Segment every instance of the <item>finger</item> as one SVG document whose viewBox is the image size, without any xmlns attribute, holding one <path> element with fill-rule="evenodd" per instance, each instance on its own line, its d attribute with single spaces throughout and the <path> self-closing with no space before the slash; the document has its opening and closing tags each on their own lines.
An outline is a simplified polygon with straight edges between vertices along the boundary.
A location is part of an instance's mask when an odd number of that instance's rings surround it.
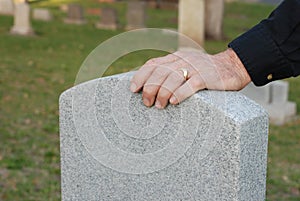
<svg viewBox="0 0 300 201">
<path fill-rule="evenodd" d="M 130 90 L 133 92 L 138 92 L 143 86 L 153 72 L 156 67 L 163 64 L 175 61 L 177 57 L 174 55 L 170 54 L 164 57 L 151 59 L 144 64 L 135 74 L 131 80 Z"/>
<path fill-rule="evenodd" d="M 168 54 L 168 55 L 161 57 L 150 59 L 150 60 L 146 62 L 146 64 L 150 64 L 150 65 L 154 63 L 157 64 L 163 64 L 171 62 L 174 62 L 180 58 L 174 54 Z"/>
<path fill-rule="evenodd" d="M 197 75 L 193 76 L 174 92 L 170 99 L 170 103 L 173 104 L 178 104 L 187 98 L 191 96 L 198 91 L 206 88 L 206 85 L 204 81 L 200 75 Z"/>
<path fill-rule="evenodd" d="M 154 70 L 157 66 L 155 65 L 148 65 L 146 66 L 144 65 L 136 72 L 131 80 L 130 89 L 132 92 L 136 92 L 140 91 L 140 90 L 143 86 L 145 82 L 150 76 Z"/>
<path fill-rule="evenodd" d="M 161 109 L 167 106 L 169 99 L 172 95 L 174 91 L 182 85 L 183 82 L 184 84 L 185 79 L 183 75 L 180 71 L 176 70 L 169 74 L 169 75 L 165 81 L 163 83 L 159 89 L 156 99 L 156 101 L 155 106 L 160 109 Z"/>
<path fill-rule="evenodd" d="M 145 105 L 149 107 L 153 105 L 154 102 L 159 89 L 168 76 L 172 71 L 172 69 L 167 65 L 165 66 L 161 66 L 155 69 L 149 78 L 144 85 L 143 90 L 143 101 Z"/>
</svg>

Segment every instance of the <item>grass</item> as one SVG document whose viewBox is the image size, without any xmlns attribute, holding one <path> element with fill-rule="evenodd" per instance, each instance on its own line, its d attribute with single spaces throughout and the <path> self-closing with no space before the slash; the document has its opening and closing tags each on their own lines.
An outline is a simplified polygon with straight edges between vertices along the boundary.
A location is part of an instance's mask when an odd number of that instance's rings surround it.
<svg viewBox="0 0 300 201">
<path fill-rule="evenodd" d="M 77 72 L 81 64 L 88 54 L 100 43 L 113 36 L 122 32 L 122 30 L 113 31 L 99 30 L 95 29 L 93 25 L 98 19 L 97 15 L 87 15 L 89 23 L 81 26 L 63 24 L 62 20 L 66 15 L 58 9 L 60 4 L 70 2 L 66 0 L 54 0 L 32 3 L 32 7 L 49 7 L 54 14 L 56 20 L 48 23 L 33 21 L 33 26 L 38 35 L 33 37 L 25 37 L 13 36 L 8 34 L 13 22 L 12 16 L 0 16 L 0 108 L 0 200 L 16 201 L 21 200 L 60 200 L 59 136 L 58 129 L 58 98 L 60 93 L 72 86 Z M 267 198 L 271 201 L 283 200 L 288 201 L 300 200 L 300 121 L 299 119 L 280 127 L 270 126 L 267 190 Z M 209 53 L 215 53 L 225 49 L 228 42 L 258 22 L 269 14 L 274 7 L 260 4 L 231 3 L 226 5 L 225 24 L 225 33 L 226 39 L 222 41 L 207 41 L 205 48 Z M 163 55 L 164 53 L 156 51 L 140 51 L 125 56 L 114 63 L 112 68 L 108 69 L 106 75 L 129 71 L 134 66 L 138 66 L 153 56 Z M 176 28 L 177 11 L 148 9 L 148 18 L 147 23 L 148 27 L 163 27 Z M 299 94 L 300 78 L 288 79 L 290 86 L 290 100 L 296 102 L 300 112 L 300 98 Z M 121 23 L 125 26 L 125 3 L 120 3 L 114 6 L 118 11 Z M 98 4 L 96 0 L 85 0 L 83 4 L 86 9 L 94 7 L 112 6 L 108 4 Z"/>
</svg>

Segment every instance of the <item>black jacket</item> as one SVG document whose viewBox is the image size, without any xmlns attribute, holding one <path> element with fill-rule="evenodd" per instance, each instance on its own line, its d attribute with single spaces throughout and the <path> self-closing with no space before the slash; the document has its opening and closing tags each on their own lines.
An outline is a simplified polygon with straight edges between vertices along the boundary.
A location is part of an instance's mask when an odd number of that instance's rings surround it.
<svg viewBox="0 0 300 201">
<path fill-rule="evenodd" d="M 231 42 L 229 45 L 236 53 L 246 68 L 254 84 L 258 86 L 264 85 L 274 80 L 286 78 L 293 76 L 298 76 L 300 73 L 300 0 L 284 0 L 271 14 L 268 19 L 263 20 L 257 25 Z"/>
</svg>

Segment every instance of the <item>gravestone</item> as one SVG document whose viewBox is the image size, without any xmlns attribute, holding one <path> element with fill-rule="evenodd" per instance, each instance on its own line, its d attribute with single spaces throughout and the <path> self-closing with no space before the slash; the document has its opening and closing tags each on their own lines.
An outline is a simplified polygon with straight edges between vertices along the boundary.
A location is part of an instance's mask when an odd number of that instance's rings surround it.
<svg viewBox="0 0 300 201">
<path fill-rule="evenodd" d="M 126 13 L 127 22 L 126 29 L 129 30 L 144 28 L 145 28 L 146 12 L 146 3 L 142 1 L 129 1 L 127 4 L 127 15 Z"/>
<path fill-rule="evenodd" d="M 179 33 L 183 34 L 190 38 L 203 47 L 204 43 L 204 39 L 205 17 L 204 12 L 205 14 L 205 9 L 204 0 L 179 0 L 179 20 L 178 25 Z M 181 47 L 185 47 L 188 46 L 184 41 L 179 41 Z"/>
<path fill-rule="evenodd" d="M 66 13 L 68 11 L 68 7 L 70 7 L 66 4 L 62 4 L 59 6 L 59 10 Z"/>
<path fill-rule="evenodd" d="M 100 18 L 100 22 L 96 23 L 96 28 L 103 29 L 107 29 L 116 30 L 118 27 L 117 13 L 115 9 L 111 8 L 103 8 L 101 12 Z"/>
<path fill-rule="evenodd" d="M 266 86 L 257 87 L 252 83 L 249 84 L 249 85 L 244 88 L 241 92 L 245 95 L 252 99 L 258 103 L 262 105 L 263 104 L 269 104 L 271 101 L 271 89 L 270 84 L 264 85 Z"/>
<path fill-rule="evenodd" d="M 178 2 L 174 1 L 169 2 L 167 1 L 161 1 L 159 2 L 157 7 L 160 9 L 171 10 L 178 10 Z"/>
<path fill-rule="evenodd" d="M 241 91 L 241 92 L 261 105 L 266 109 L 269 115 L 270 121 L 273 124 L 278 125 L 282 125 L 294 118 L 297 112 L 297 108 L 296 103 L 288 101 L 289 87 L 288 82 L 282 81 L 276 81 L 266 85 L 262 87 L 257 87 L 252 83 L 251 83 Z"/>
<path fill-rule="evenodd" d="M 207 38 L 217 40 L 221 40 L 223 37 L 223 27 L 224 7 L 224 0 L 206 0 L 205 3 L 205 34 Z"/>
<path fill-rule="evenodd" d="M 3 15 L 13 15 L 14 13 L 14 2 L 11 0 L 0 0 L 0 14 Z"/>
<path fill-rule="evenodd" d="M 141 99 L 141 94 L 132 94 L 129 89 L 132 72 L 94 80 L 78 85 L 64 92 L 60 98 L 60 132 L 62 201 L 77 200 L 129 200 L 136 201 L 171 200 L 191 200 L 204 201 L 211 200 L 234 201 L 265 201 L 268 133 L 268 117 L 264 110 L 257 104 L 238 92 L 202 91 L 176 106 L 169 106 L 163 110 L 144 106 Z"/>
<path fill-rule="evenodd" d="M 64 22 L 68 24 L 76 24 L 80 25 L 81 24 L 85 24 L 86 22 L 86 20 L 84 18 L 84 12 L 82 6 L 78 4 L 69 4 L 67 9 L 68 15 Z"/>
<path fill-rule="evenodd" d="M 50 21 L 54 18 L 53 17 L 51 13 L 48 9 L 41 8 L 37 8 L 33 10 L 33 19 L 44 21 Z"/>
<path fill-rule="evenodd" d="M 15 5 L 14 20 L 14 25 L 11 30 L 11 34 L 24 35 L 34 35 L 34 32 L 31 26 L 30 15 L 30 6 L 26 3 L 19 3 Z"/>
</svg>

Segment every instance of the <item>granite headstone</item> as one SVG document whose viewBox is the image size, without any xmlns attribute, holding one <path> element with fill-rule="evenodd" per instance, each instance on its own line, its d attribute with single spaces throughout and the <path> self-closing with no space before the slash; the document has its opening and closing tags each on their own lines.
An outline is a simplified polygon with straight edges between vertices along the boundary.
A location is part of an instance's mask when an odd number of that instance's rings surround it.
<svg viewBox="0 0 300 201">
<path fill-rule="evenodd" d="M 13 0 L 0 0 L 0 14 L 3 15 L 13 15 L 14 13 L 14 4 Z"/>
<path fill-rule="evenodd" d="M 26 3 L 18 3 L 15 5 L 14 20 L 14 25 L 11 30 L 11 34 L 24 35 L 34 35 L 34 32 L 31 25 L 30 16 L 30 6 Z"/>
<path fill-rule="evenodd" d="M 266 176 L 268 133 L 268 115 L 258 104 L 237 92 L 202 91 L 176 106 L 169 106 L 163 110 L 145 107 L 141 100 L 141 94 L 132 94 L 129 89 L 129 82 L 133 73 L 127 73 L 94 80 L 80 84 L 64 92 L 60 98 L 60 129 L 62 201 L 87 200 L 91 201 L 108 200 L 156 201 L 160 200 L 235 201 L 264 201 L 266 190 Z"/>
<path fill-rule="evenodd" d="M 100 22 L 96 23 L 96 28 L 103 29 L 107 29 L 116 30 L 118 27 L 117 13 L 115 9 L 111 8 L 103 8 L 101 11 L 100 18 Z"/>
<path fill-rule="evenodd" d="M 204 33 L 205 23 L 205 7 L 204 0 L 180 0 L 179 3 L 179 18 L 178 25 L 179 33 L 183 34 L 190 38 L 200 45 L 204 45 L 204 37 L 205 31 Z M 186 47 L 189 45 L 185 43 L 184 39 L 183 41 L 179 41 L 181 47 Z"/>
<path fill-rule="evenodd" d="M 142 1 L 129 1 L 127 5 L 127 15 L 126 13 L 127 22 L 126 29 L 129 30 L 144 28 L 145 28 L 146 12 L 146 3 Z"/>
<path fill-rule="evenodd" d="M 53 19 L 53 15 L 51 13 L 49 9 L 41 8 L 37 8 L 33 10 L 33 19 L 37 20 L 46 21 L 51 21 Z"/>
<path fill-rule="evenodd" d="M 223 27 L 224 7 L 224 0 L 206 0 L 205 3 L 205 34 L 207 38 L 217 40 L 221 40 L 223 37 Z"/>
<path fill-rule="evenodd" d="M 77 4 L 69 4 L 67 9 L 68 15 L 66 19 L 64 19 L 64 22 L 68 24 L 76 24 L 80 25 L 81 24 L 85 24 L 86 22 L 86 20 L 84 18 L 84 11 L 81 5 Z"/>
</svg>

